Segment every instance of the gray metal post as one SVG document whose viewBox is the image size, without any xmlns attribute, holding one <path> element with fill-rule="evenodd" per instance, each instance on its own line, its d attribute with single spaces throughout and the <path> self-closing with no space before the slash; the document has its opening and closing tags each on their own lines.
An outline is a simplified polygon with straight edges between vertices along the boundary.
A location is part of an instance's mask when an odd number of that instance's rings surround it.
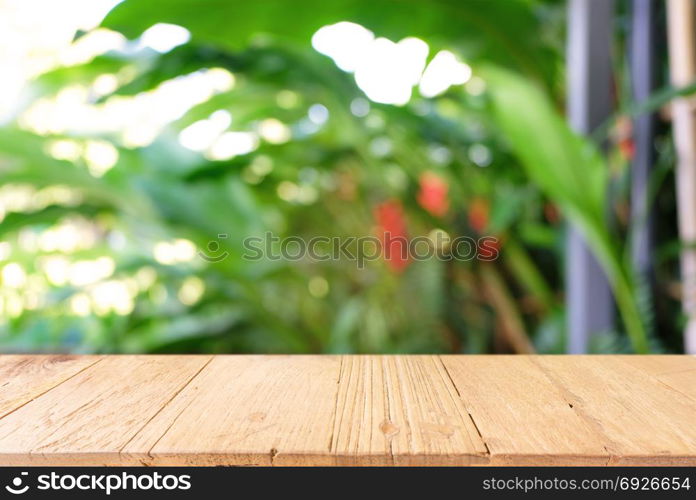
<svg viewBox="0 0 696 500">
<path fill-rule="evenodd" d="M 567 74 L 567 107 L 570 124 L 578 133 L 589 134 L 607 118 L 611 111 L 611 46 L 614 0 L 569 0 L 568 9 Z M 586 353 L 592 334 L 610 330 L 613 326 L 614 312 L 613 298 L 606 276 L 579 233 L 575 228 L 570 227 L 567 238 L 566 267 L 566 284 L 568 353 Z"/>
<path fill-rule="evenodd" d="M 632 260 L 637 271 L 647 284 L 651 275 L 653 256 L 652 234 L 653 226 L 649 202 L 649 189 L 650 172 L 655 159 L 654 138 L 654 114 L 644 114 L 635 118 L 633 124 L 633 134 L 635 146 L 635 153 L 632 163 L 631 217 L 633 222 L 631 249 Z M 631 31 L 629 51 L 633 99 L 636 103 L 645 101 L 655 90 L 655 55 L 656 33 L 654 20 L 657 7 L 657 0 L 632 0 Z"/>
</svg>

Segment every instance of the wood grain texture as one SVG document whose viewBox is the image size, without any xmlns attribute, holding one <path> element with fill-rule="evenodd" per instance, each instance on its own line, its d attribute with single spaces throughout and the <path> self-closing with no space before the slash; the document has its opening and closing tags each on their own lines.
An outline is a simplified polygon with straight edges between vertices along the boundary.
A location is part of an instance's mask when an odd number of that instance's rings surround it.
<svg viewBox="0 0 696 500">
<path fill-rule="evenodd" d="M 192 463 L 210 465 L 290 465 L 314 464 L 330 465 L 333 461 L 329 452 L 340 368 L 340 358 L 331 356 L 217 356 L 207 368 L 125 447 L 124 454 L 159 465 L 180 465 Z"/>
<path fill-rule="evenodd" d="M 568 463 L 592 465 L 605 464 L 608 459 L 608 454 L 592 425 L 580 416 L 566 399 L 561 389 L 554 384 L 529 356 L 445 356 L 442 361 L 450 374 L 468 411 L 472 416 L 490 452 L 491 464 L 553 464 Z"/>
<path fill-rule="evenodd" d="M 331 449 L 339 464 L 346 465 L 366 464 L 373 465 L 406 465 L 411 464 L 464 465 L 487 462 L 486 448 L 442 364 L 437 356 L 353 356 L 344 358 L 339 386 L 339 393 Z"/>
<path fill-rule="evenodd" d="M 649 356 L 639 356 L 626 355 L 622 356 L 612 356 L 611 359 L 615 361 L 620 361 L 640 370 L 649 375 L 658 376 L 678 372 L 691 371 L 696 370 L 696 356 L 690 355 L 671 355 Z"/>
<path fill-rule="evenodd" d="M 596 356 L 558 357 L 538 357 L 535 362 L 563 392 L 566 399 L 573 405 L 576 412 L 595 427 L 598 439 L 603 443 L 610 455 L 609 464 L 657 464 L 661 465 L 684 464 L 696 465 L 696 403 L 652 376 L 617 359 Z"/>
<path fill-rule="evenodd" d="M 0 357 L 0 418 L 6 415 L 39 396 L 97 362 L 100 357 L 90 356 L 6 355 Z"/>
<path fill-rule="evenodd" d="M 1 419 L 0 424 L 0 464 L 85 464 L 108 465 L 121 463 L 120 450 L 145 423 L 160 411 L 191 378 L 203 368 L 210 357 L 114 356 L 103 358 L 85 370 Z"/>
<path fill-rule="evenodd" d="M 696 356 L 690 355 L 686 356 L 672 355 L 654 356 L 646 357 L 625 356 L 621 358 L 622 361 L 652 376 L 667 386 L 681 393 L 686 397 L 696 400 Z"/>
<path fill-rule="evenodd" d="M 572 465 L 595 464 L 696 465 L 696 358 L 685 356 L 131 356 L 76 357 L 54 356 L 0 356 L 0 465 Z"/>
</svg>

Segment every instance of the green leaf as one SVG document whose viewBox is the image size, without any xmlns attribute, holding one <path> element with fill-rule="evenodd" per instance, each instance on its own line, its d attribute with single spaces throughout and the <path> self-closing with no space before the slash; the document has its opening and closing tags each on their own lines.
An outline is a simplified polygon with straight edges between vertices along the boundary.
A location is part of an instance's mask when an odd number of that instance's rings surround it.
<svg viewBox="0 0 696 500">
<path fill-rule="evenodd" d="M 120 31 L 129 38 L 139 37 L 144 30 L 157 23 L 173 23 L 189 29 L 194 39 L 234 50 L 245 48 L 256 37 L 263 34 L 308 46 L 314 32 L 324 25 L 345 21 L 358 23 L 374 31 L 377 36 L 384 36 L 396 41 L 409 36 L 417 36 L 437 47 L 453 45 L 461 49 L 466 57 L 473 61 L 483 59 L 519 69 L 550 84 L 555 74 L 557 54 L 542 43 L 538 36 L 542 21 L 535 16 L 534 5 L 520 0 L 423 0 L 415 1 L 393 0 L 259 0 L 255 1 L 225 0 L 170 0 L 163 2 L 148 0 L 126 0 L 115 7 L 104 20 L 103 26 Z"/>
<path fill-rule="evenodd" d="M 605 221 L 606 208 L 605 204 L 609 175 L 608 168 L 597 150 L 592 143 L 573 133 L 545 95 L 535 86 L 520 76 L 505 70 L 489 67 L 481 71 L 489 86 L 494 116 L 501 130 L 517 155 L 531 180 L 541 187 L 548 197 L 556 202 L 583 234 L 606 272 L 613 289 L 626 329 L 637 352 L 648 352 L 648 339 L 637 294 L 638 288 L 633 278 L 634 274 L 628 263 L 621 257 L 622 251 Z"/>
</svg>

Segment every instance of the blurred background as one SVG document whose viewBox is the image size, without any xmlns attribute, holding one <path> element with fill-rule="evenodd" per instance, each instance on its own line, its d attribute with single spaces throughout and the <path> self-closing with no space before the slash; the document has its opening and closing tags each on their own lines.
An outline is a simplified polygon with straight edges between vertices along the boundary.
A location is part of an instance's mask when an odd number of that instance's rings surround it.
<svg viewBox="0 0 696 500">
<path fill-rule="evenodd" d="M 670 89 L 663 1 L 652 14 L 655 98 L 640 110 L 655 114 L 653 131 L 644 142 L 652 155 L 645 190 L 650 209 L 638 216 L 632 209 L 632 167 L 636 150 L 631 58 L 633 1 L 617 1 L 611 22 L 608 119 L 592 135 L 576 136 L 564 115 L 570 97 L 566 51 L 570 24 L 565 0 L 336 0 L 332 1 L 140 0 L 0 0 L 0 352 L 429 353 L 567 352 L 569 343 L 568 258 L 568 227 L 577 228 L 607 278 L 613 297 L 589 306 L 612 314 L 611 323 L 594 328 L 583 349 L 588 352 L 684 352 L 684 330 L 674 174 L 676 161 L 669 101 L 680 92 Z M 244 261 L 243 239 L 268 233 L 306 238 L 396 235 L 428 237 L 446 255 L 448 239 L 463 236 L 497 238 L 498 258 L 493 261 L 381 259 L 359 268 L 351 260 Z M 647 268 L 631 257 L 632 236 L 651 220 Z"/>
</svg>

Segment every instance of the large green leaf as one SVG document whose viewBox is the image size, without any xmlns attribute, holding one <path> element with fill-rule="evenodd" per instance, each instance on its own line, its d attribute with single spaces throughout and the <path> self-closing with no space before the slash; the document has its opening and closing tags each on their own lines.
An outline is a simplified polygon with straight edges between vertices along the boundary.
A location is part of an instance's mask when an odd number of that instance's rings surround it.
<svg viewBox="0 0 696 500">
<path fill-rule="evenodd" d="M 435 46 L 457 46 L 471 60 L 485 59 L 522 70 L 550 84 L 556 70 L 556 54 L 540 40 L 541 21 L 534 14 L 535 4 L 520 0 L 293 0 L 169 0 L 165 2 L 146 0 L 126 0 L 115 7 L 103 22 L 103 26 L 123 32 L 129 38 L 136 38 L 147 28 L 157 23 L 171 23 L 183 26 L 190 30 L 195 40 L 211 43 L 233 50 L 246 48 L 255 36 L 264 35 L 308 45 L 314 32 L 322 26 L 342 21 L 356 22 L 372 30 L 378 35 L 397 40 L 409 36 L 418 36 Z"/>
<path fill-rule="evenodd" d="M 645 326 L 642 318 L 634 275 L 629 265 L 622 257 L 622 250 L 606 223 L 606 192 L 608 188 L 608 168 L 597 150 L 592 143 L 573 133 L 549 100 L 537 87 L 518 75 L 501 69 L 486 68 L 482 71 L 489 85 L 495 118 L 506 138 L 519 157 L 531 180 L 541 187 L 563 210 L 584 235 L 604 268 L 611 284 L 627 331 L 637 352 L 648 352 L 648 341 Z"/>
</svg>

